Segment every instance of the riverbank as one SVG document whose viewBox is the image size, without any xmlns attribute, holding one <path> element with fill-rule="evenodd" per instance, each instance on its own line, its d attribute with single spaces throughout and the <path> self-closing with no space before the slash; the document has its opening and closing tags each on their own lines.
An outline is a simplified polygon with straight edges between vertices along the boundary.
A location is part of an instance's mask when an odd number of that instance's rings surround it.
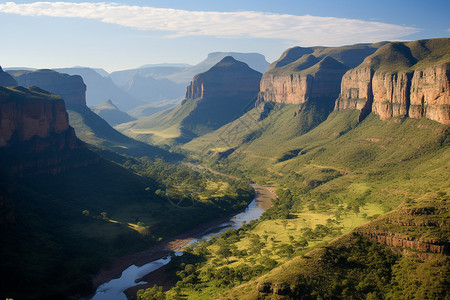
<svg viewBox="0 0 450 300">
<path fill-rule="evenodd" d="M 160 243 L 144 251 L 125 256 L 115 261 L 108 267 L 101 270 L 94 278 L 92 282 L 93 286 L 97 289 L 101 284 L 120 277 L 123 271 L 132 265 L 141 266 L 156 260 L 166 257 L 172 252 L 179 251 L 182 247 L 196 238 L 200 238 L 205 234 L 213 230 L 230 221 L 237 213 L 233 214 L 208 222 L 196 228 L 176 236 Z M 272 205 L 271 199 L 277 196 L 270 187 L 263 187 L 254 183 L 250 185 L 255 191 L 255 196 L 254 200 L 262 212 Z M 127 289 L 127 296 L 133 296 L 138 289 L 147 288 L 156 284 L 166 286 L 167 282 L 162 277 L 161 273 L 163 270 L 158 269 L 144 276 L 143 279 L 147 284 Z"/>
</svg>

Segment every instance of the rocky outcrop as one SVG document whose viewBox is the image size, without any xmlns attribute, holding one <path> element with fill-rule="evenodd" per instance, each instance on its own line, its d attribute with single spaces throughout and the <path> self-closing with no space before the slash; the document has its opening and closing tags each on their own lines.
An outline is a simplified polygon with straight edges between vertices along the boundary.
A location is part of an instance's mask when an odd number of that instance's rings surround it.
<svg viewBox="0 0 450 300">
<path fill-rule="evenodd" d="M 36 86 L 61 96 L 64 100 L 67 107 L 78 106 L 86 106 L 86 86 L 81 76 L 77 75 L 70 75 L 46 69 L 41 70 L 31 71 L 11 71 L 11 73 L 17 81 L 18 85 L 27 87 L 30 86 Z"/>
<path fill-rule="evenodd" d="M 192 99 L 199 98 L 208 100 L 221 97 L 231 98 L 235 97 L 244 98 L 249 98 L 248 96 L 254 96 L 258 93 L 260 81 L 262 74 L 250 68 L 244 63 L 238 61 L 228 55 L 206 72 L 195 75 L 192 80 L 186 91 L 186 99 Z"/>
<path fill-rule="evenodd" d="M 3 71 L 3 70 L 0 65 L 0 86 L 16 86 L 17 84 L 16 80 L 9 74 Z"/>
<path fill-rule="evenodd" d="M 332 58 L 327 56 L 321 60 L 312 55 L 306 55 L 299 60 L 285 68 L 275 69 L 264 74 L 261 82 L 260 91 L 258 98 L 258 102 L 271 102 L 302 105 L 308 102 L 318 102 L 319 105 L 330 107 L 330 111 L 334 103 L 334 99 L 339 95 L 340 83 L 342 76 L 349 68 Z"/>
<path fill-rule="evenodd" d="M 76 138 L 74 130 L 69 125 L 64 101 L 58 96 L 35 87 L 28 88 L 20 87 L 8 88 L 0 87 L 0 142 L 1 164 L 3 171 L 20 177 L 39 174 L 55 174 L 70 168 L 87 165 L 99 160 L 95 155 L 86 153 L 82 155 L 78 152 L 72 150 L 86 150 L 84 144 Z"/>
<path fill-rule="evenodd" d="M 181 108 L 188 115 L 180 121 L 185 131 L 185 136 L 196 136 L 218 128 L 234 120 L 242 115 L 253 107 L 259 91 L 259 86 L 262 74 L 252 69 L 246 64 L 236 60 L 232 56 L 227 56 L 207 71 L 196 75 L 187 88 L 185 101 L 183 100 Z"/>
<path fill-rule="evenodd" d="M 427 118 L 445 124 L 450 124 L 450 63 L 444 59 L 436 59 L 436 53 L 443 52 L 439 48 L 450 46 L 449 39 L 444 39 L 439 43 L 432 41 L 419 41 L 408 43 L 387 44 L 365 60 L 361 65 L 354 69 L 349 70 L 342 78 L 340 94 L 335 103 L 335 110 L 350 109 L 361 109 L 360 121 L 370 112 L 377 114 L 383 120 L 394 117 Z M 419 44 L 426 49 L 421 51 L 417 50 Z M 393 61 L 394 56 L 399 62 Z"/>
</svg>

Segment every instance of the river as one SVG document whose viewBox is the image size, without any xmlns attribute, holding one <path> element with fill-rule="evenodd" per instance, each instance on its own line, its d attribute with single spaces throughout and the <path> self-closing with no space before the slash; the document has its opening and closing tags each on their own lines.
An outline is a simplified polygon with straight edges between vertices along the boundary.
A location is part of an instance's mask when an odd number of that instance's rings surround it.
<svg viewBox="0 0 450 300">
<path fill-rule="evenodd" d="M 247 223 L 253 220 L 258 219 L 265 210 L 271 206 L 271 199 L 277 196 L 270 188 L 260 186 L 252 182 L 251 186 L 255 191 L 255 197 L 252 202 L 248 205 L 244 212 L 239 213 L 231 217 L 225 221 L 210 227 L 203 231 L 203 233 L 188 239 L 179 239 L 184 242 L 180 245 L 178 242 L 178 249 L 181 250 L 185 246 L 204 238 L 209 239 L 212 235 L 216 235 L 228 229 L 233 228 L 237 229 L 242 226 L 245 221 Z M 168 255 L 152 261 L 141 266 L 132 265 L 123 271 L 120 278 L 116 278 L 102 284 L 98 287 L 92 300 L 126 300 L 127 298 L 124 292 L 127 289 L 139 285 L 146 284 L 146 281 L 139 281 L 143 276 L 156 270 L 169 263 L 172 255 Z M 182 255 L 182 251 L 177 251 L 174 255 Z"/>
</svg>

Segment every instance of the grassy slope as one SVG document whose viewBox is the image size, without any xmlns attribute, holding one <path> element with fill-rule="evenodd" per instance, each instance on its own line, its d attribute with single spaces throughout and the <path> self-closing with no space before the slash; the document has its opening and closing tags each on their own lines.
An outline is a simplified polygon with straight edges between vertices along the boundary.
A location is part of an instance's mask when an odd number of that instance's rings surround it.
<svg viewBox="0 0 450 300">
<path fill-rule="evenodd" d="M 153 180 L 139 176 L 111 162 L 102 160 L 97 164 L 72 170 L 56 175 L 36 176 L 14 181 L 3 176 L 0 182 L 0 197 L 5 204 L 0 212 L 3 218 L 4 212 L 12 211 L 13 220 L 0 225 L 0 239 L 5 242 L 0 249 L 1 260 L 0 269 L 8 275 L 0 284 L 0 296 L 21 299 L 63 299 L 70 295 L 75 295 L 90 288 L 90 278 L 98 272 L 101 266 L 122 255 L 140 251 L 162 239 L 182 232 L 218 217 L 236 208 L 230 205 L 237 204 L 231 196 L 235 190 L 229 184 L 216 180 L 216 184 L 194 180 L 194 184 L 207 184 L 205 195 L 210 194 L 207 200 L 202 198 L 191 207 L 179 207 L 172 204 L 167 197 L 156 191 L 162 187 Z"/>
<path fill-rule="evenodd" d="M 160 112 L 149 117 L 141 118 L 137 121 L 127 123 L 116 126 L 117 129 L 131 137 L 138 139 L 145 142 L 158 144 L 163 143 L 172 144 L 183 136 L 183 130 L 181 127 L 181 123 L 196 107 L 198 100 L 186 101 L 183 105 L 182 105 Z"/>
<path fill-rule="evenodd" d="M 367 58 L 361 66 L 371 66 L 375 71 L 383 73 L 388 72 L 410 72 L 417 69 L 421 69 L 441 64 L 450 61 L 450 38 L 443 38 L 439 39 L 420 40 L 411 42 L 395 42 L 387 44 L 382 47 L 375 53 Z"/>
<path fill-rule="evenodd" d="M 86 107 L 73 107 L 68 109 L 69 117 L 69 123 L 75 130 L 77 137 L 87 143 L 103 149 L 107 149 L 122 154 L 133 156 L 147 156 L 151 158 L 160 157 L 166 159 L 176 159 L 178 156 L 172 154 L 165 150 L 155 146 L 151 146 L 135 140 L 122 134 L 113 128 L 104 120 Z"/>
<path fill-rule="evenodd" d="M 382 121 L 375 115 L 371 115 L 359 125 L 356 121 L 358 112 L 350 110 L 332 113 L 326 121 L 304 135 L 293 135 L 292 124 L 287 118 L 294 119 L 292 107 L 284 106 L 272 111 L 267 118 L 260 122 L 255 122 L 255 109 L 240 119 L 212 133 L 196 139 L 184 146 L 195 154 L 202 153 L 196 158 L 205 157 L 205 153 L 235 148 L 233 153 L 226 159 L 219 161 L 216 167 L 238 174 L 242 173 L 259 182 L 275 184 L 281 188 L 288 188 L 295 197 L 290 211 L 300 217 L 289 221 L 287 227 L 298 228 L 312 225 L 310 218 L 323 221 L 338 214 L 339 210 L 345 212 L 344 223 L 353 220 L 343 228 L 345 232 L 377 215 L 393 210 L 401 204 L 412 207 L 433 206 L 437 208 L 436 214 L 425 217 L 426 222 L 438 222 L 447 217 L 448 203 L 435 200 L 450 193 L 448 180 L 450 155 L 448 136 L 448 127 L 429 120 L 397 119 Z M 234 290 L 228 297 L 248 297 L 253 299 L 260 295 L 256 290 L 257 282 L 267 281 L 275 284 L 291 283 L 302 276 L 318 276 L 317 270 L 323 270 L 324 265 L 314 260 L 321 258 L 323 249 L 307 254 L 314 259 L 296 258 L 262 278 Z M 437 238 L 443 240 L 448 233 L 448 226 L 436 227 L 384 225 L 389 215 L 371 223 L 365 230 L 383 230 L 416 238 Z M 446 270 L 445 257 L 437 256 L 430 261 L 421 262 L 404 257 L 389 265 L 397 271 L 397 277 L 407 268 L 425 269 L 431 277 Z M 261 222 L 253 232 L 259 234 L 273 231 L 274 236 L 284 242 L 287 234 L 276 231 L 279 221 L 268 220 Z M 422 292 L 429 279 L 411 277 L 395 284 L 400 285 L 409 280 L 417 280 L 416 288 Z M 353 238 L 345 237 L 332 244 L 335 249 L 353 243 Z M 212 156 L 204 161 L 212 164 L 216 156 Z M 442 282 L 438 280 L 436 288 L 442 290 Z M 356 214 L 351 208 L 356 205 L 360 208 Z M 329 280 L 335 275 L 327 269 Z M 402 293 L 393 289 L 384 293 Z M 400 216 L 397 209 L 390 216 Z M 309 283 L 312 287 L 320 289 L 320 285 Z M 424 220 L 419 215 L 416 220 Z M 290 234 L 296 237 L 297 232 Z M 249 136 L 256 137 L 253 141 Z"/>
</svg>

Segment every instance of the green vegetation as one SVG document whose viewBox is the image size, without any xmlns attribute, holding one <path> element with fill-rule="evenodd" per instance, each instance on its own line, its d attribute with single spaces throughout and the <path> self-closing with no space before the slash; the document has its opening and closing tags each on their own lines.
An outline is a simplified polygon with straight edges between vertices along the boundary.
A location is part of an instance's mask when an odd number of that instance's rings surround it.
<svg viewBox="0 0 450 300">
<path fill-rule="evenodd" d="M 450 61 L 450 41 L 447 37 L 440 39 L 435 39 L 419 40 L 411 42 L 397 42 L 389 43 L 380 48 L 377 52 L 367 58 L 362 66 L 371 66 L 375 71 L 383 73 L 390 72 L 406 72 L 438 65 Z"/>
<path fill-rule="evenodd" d="M 1 213 L 2 219 L 14 219 L 1 225 L 0 238 L 5 241 L 0 250 L 2 258 L 1 269 L 8 275 L 1 283 L 1 296 L 32 299 L 66 298 L 70 295 L 78 295 L 91 289 L 91 279 L 101 267 L 126 254 L 142 251 L 159 241 L 235 211 L 243 209 L 254 196 L 246 181 L 238 181 L 205 171 L 197 172 L 186 166 L 169 164 L 161 160 L 153 162 L 146 158 L 137 159 L 129 158 L 124 160 L 125 165 L 141 174 L 137 175 L 113 163 L 103 160 L 96 164 L 67 171 L 57 175 L 40 175 L 12 181 L 3 176 L 0 191 L 4 202 Z"/>
<path fill-rule="evenodd" d="M 122 134 L 113 128 L 104 120 L 86 107 L 73 107 L 68 110 L 70 124 L 75 130 L 77 137 L 83 141 L 95 147 L 91 147 L 96 151 L 103 150 L 107 150 L 116 152 L 120 154 L 135 156 L 147 156 L 153 158 L 159 157 L 168 160 L 176 160 L 180 158 L 180 155 L 175 155 L 161 148 L 143 143 L 132 139 Z"/>
<path fill-rule="evenodd" d="M 171 262 L 173 278 L 178 278 L 178 283 L 164 295 L 168 298 L 209 299 L 225 294 L 224 298 L 250 299 L 288 295 L 293 298 L 308 299 L 336 297 L 363 299 L 400 298 L 417 297 L 444 298 L 448 296 L 446 289 L 449 266 L 446 254 L 423 253 L 412 247 L 402 256 L 401 251 L 361 238 L 366 233 L 383 232 L 414 240 L 432 240 L 448 246 L 448 195 L 450 191 L 448 180 L 450 155 L 448 127 L 426 119 L 417 120 L 395 118 L 384 121 L 371 114 L 361 123 L 357 122 L 358 111 L 333 112 L 324 123 L 305 133 L 295 129 L 295 106 L 275 105 L 270 109 L 255 108 L 239 119 L 216 131 L 195 139 L 183 147 L 188 155 L 219 171 L 255 180 L 260 184 L 276 185 L 278 197 L 260 219 L 236 231 L 223 233 L 220 238 L 202 242 L 187 251 L 191 254 Z M 406 276 L 412 270 L 420 270 L 424 275 Z M 189 264 L 188 276 L 180 276 Z M 345 234 L 353 230 L 356 234 Z"/>
</svg>

